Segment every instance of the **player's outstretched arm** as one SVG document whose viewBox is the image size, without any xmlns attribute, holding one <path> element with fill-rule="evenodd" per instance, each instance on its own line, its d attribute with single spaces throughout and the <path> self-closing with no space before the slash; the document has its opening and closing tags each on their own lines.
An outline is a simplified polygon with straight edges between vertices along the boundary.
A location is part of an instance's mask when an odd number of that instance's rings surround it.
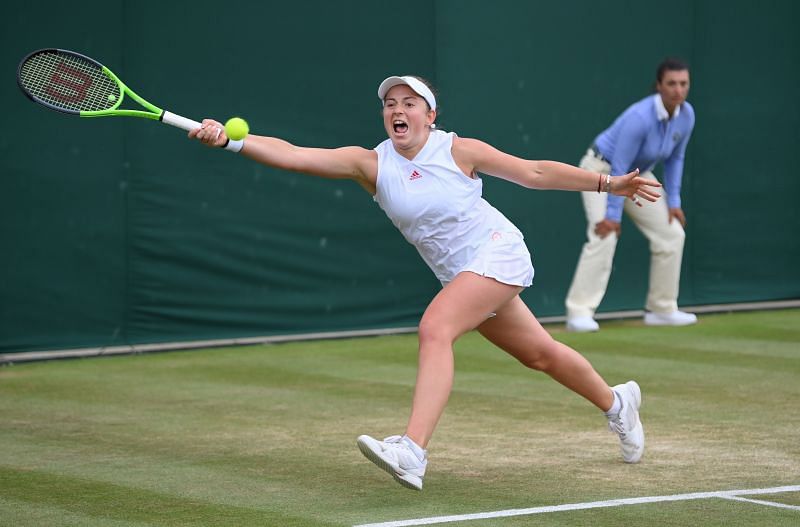
<svg viewBox="0 0 800 527">
<path fill-rule="evenodd" d="M 527 188 L 557 190 L 588 191 L 596 190 L 629 197 L 639 196 L 650 201 L 655 201 L 661 196 L 655 189 L 661 186 L 657 181 L 640 177 L 637 169 L 623 176 L 614 176 L 606 180 L 604 175 L 589 171 L 564 163 L 553 161 L 526 160 L 503 152 L 479 140 L 458 137 L 453 147 L 454 155 L 459 162 L 468 169 L 511 181 Z"/>
<path fill-rule="evenodd" d="M 375 182 L 377 170 L 377 155 L 374 151 L 355 146 L 350 146 L 332 149 L 300 147 L 278 138 L 250 134 L 246 138 L 240 153 L 263 164 L 277 168 L 326 178 L 351 179 L 359 183 L 369 192 L 374 193 Z M 191 131 L 189 137 L 194 138 L 209 146 L 216 147 L 223 147 L 228 140 L 223 127 L 219 122 L 205 118 L 201 128 Z"/>
</svg>

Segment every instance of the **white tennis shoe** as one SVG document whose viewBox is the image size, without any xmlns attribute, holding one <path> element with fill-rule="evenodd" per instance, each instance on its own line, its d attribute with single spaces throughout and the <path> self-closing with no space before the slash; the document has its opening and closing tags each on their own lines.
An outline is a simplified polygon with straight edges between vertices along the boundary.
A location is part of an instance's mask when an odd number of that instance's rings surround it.
<svg viewBox="0 0 800 527">
<path fill-rule="evenodd" d="M 566 325 L 567 331 L 574 332 L 595 332 L 599 330 L 599 325 L 591 316 L 582 316 L 578 317 L 574 317 L 568 318 Z"/>
<path fill-rule="evenodd" d="M 678 310 L 666 314 L 649 312 L 645 313 L 644 320 L 645 325 L 656 326 L 683 326 L 695 324 L 697 322 L 697 318 L 695 314 L 685 312 Z"/>
<path fill-rule="evenodd" d="M 366 435 L 362 435 L 357 438 L 357 445 L 364 456 L 380 468 L 392 475 L 397 482 L 407 488 L 421 491 L 427 462 L 427 453 L 423 450 L 423 460 L 417 456 L 405 436 L 390 436 L 381 441 Z"/>
<path fill-rule="evenodd" d="M 619 437 L 622 456 L 625 463 L 635 463 L 639 462 L 644 452 L 645 440 L 643 427 L 639 415 L 639 409 L 641 405 L 641 391 L 639 385 L 633 381 L 615 386 L 611 389 L 619 396 L 621 404 L 620 413 L 608 417 L 608 426 L 610 431 L 616 433 Z"/>
</svg>

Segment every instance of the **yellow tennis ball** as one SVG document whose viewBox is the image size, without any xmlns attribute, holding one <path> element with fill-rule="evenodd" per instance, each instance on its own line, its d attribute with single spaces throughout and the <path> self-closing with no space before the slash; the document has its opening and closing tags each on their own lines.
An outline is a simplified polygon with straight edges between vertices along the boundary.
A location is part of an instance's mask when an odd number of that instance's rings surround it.
<svg viewBox="0 0 800 527">
<path fill-rule="evenodd" d="M 244 119 L 237 117 L 233 117 L 226 122 L 224 127 L 227 137 L 232 140 L 239 140 L 244 138 L 249 132 L 249 127 L 247 123 Z"/>
</svg>

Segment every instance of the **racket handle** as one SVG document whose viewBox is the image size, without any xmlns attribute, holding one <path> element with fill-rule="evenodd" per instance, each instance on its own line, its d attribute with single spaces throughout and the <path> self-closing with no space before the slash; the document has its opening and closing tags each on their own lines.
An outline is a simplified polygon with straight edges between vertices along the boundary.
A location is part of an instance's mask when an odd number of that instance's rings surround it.
<svg viewBox="0 0 800 527">
<path fill-rule="evenodd" d="M 164 123 L 180 128 L 187 131 L 190 131 L 201 127 L 201 123 L 178 115 L 167 111 L 163 111 L 160 120 Z"/>
<path fill-rule="evenodd" d="M 162 122 L 182 129 L 188 131 L 194 130 L 201 127 L 202 123 L 172 113 L 167 111 L 163 111 L 160 118 Z M 238 152 L 242 149 L 244 142 L 243 140 L 230 140 L 230 138 L 224 147 L 228 151 Z M 217 134 L 218 136 L 221 130 L 218 130 Z"/>
</svg>

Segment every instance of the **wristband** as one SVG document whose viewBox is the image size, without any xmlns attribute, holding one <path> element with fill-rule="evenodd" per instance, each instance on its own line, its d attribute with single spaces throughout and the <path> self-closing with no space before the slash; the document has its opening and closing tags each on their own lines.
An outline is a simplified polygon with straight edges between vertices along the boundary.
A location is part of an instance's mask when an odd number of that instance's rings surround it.
<svg viewBox="0 0 800 527">
<path fill-rule="evenodd" d="M 611 180 L 611 176 L 612 175 L 608 174 L 606 176 L 604 188 L 604 192 L 608 193 L 609 191 L 610 193 Z"/>
<path fill-rule="evenodd" d="M 237 140 L 233 140 L 227 139 L 226 143 L 221 147 L 227 150 L 237 153 L 243 148 L 244 143 L 244 139 Z"/>
</svg>

